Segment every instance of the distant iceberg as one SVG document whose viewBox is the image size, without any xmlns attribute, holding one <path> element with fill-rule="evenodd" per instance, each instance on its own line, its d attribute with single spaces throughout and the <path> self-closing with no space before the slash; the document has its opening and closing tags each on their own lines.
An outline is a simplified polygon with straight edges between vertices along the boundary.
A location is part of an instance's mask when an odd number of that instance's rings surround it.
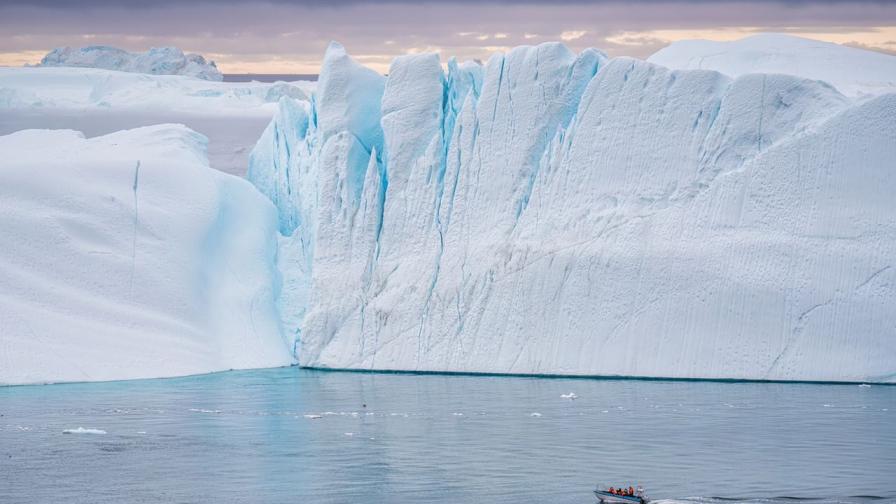
<svg viewBox="0 0 896 504">
<path fill-rule="evenodd" d="M 309 102 L 285 101 L 252 153 L 248 177 L 277 207 L 281 236 L 278 264 L 284 279 L 279 306 L 288 337 L 295 339 L 300 365 L 328 368 L 701 378 L 896 382 L 896 170 L 896 93 L 856 101 L 823 82 L 778 74 L 747 74 L 734 79 L 710 70 L 676 70 L 630 58 L 609 59 L 594 49 L 575 54 L 561 44 L 550 43 L 494 55 L 486 64 L 449 62 L 445 73 L 436 54 L 397 57 L 385 78 L 354 62 L 337 43 L 328 49 L 316 91 Z"/>
<path fill-rule="evenodd" d="M 159 75 L 184 75 L 212 81 L 223 81 L 223 76 L 213 61 L 208 61 L 200 54 L 186 53 L 175 47 L 152 48 L 144 53 L 132 53 L 118 48 L 106 46 L 89 46 L 79 48 L 63 47 L 54 49 L 43 58 L 38 66 L 47 67 L 84 67 Z"/>
</svg>

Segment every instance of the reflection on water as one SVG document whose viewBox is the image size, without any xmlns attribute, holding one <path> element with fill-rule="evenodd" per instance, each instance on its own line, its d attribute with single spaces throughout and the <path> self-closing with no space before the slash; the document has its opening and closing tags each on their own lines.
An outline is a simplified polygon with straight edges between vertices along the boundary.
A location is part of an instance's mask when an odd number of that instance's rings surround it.
<svg viewBox="0 0 896 504">
<path fill-rule="evenodd" d="M 292 368 L 226 373 L 180 379 L 0 388 L 0 502 L 451 502 L 490 503 L 593 502 L 590 490 L 598 483 L 612 485 L 642 483 L 651 498 L 707 504 L 727 499 L 765 503 L 808 498 L 828 502 L 896 501 L 896 387 L 843 385 L 563 379 L 323 372 Z"/>
</svg>

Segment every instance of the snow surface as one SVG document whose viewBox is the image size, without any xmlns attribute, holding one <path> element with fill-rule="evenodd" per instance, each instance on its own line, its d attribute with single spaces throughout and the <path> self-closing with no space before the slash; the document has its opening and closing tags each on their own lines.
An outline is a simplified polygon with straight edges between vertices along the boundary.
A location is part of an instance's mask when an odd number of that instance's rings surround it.
<svg viewBox="0 0 896 504">
<path fill-rule="evenodd" d="M 275 268 L 277 223 L 275 208 L 245 180 L 209 169 L 205 153 L 205 138 L 181 125 L 158 125 L 88 139 L 72 130 L 25 130 L 0 138 L 0 284 L 0 384 L 106 380 L 174 376 L 231 369 L 288 365 L 294 361 L 282 335 L 275 305 L 280 276 Z"/>
<path fill-rule="evenodd" d="M 266 83 L 225 83 L 204 81 L 181 76 L 155 76 L 94 69 L 70 68 L 0 68 L 0 136 L 24 129 L 75 129 L 90 137 L 111 133 L 115 131 L 163 123 L 181 123 L 209 137 L 208 152 L 211 167 L 233 174 L 245 175 L 249 153 L 276 110 L 278 101 L 284 97 L 305 101 L 316 83 L 307 81 Z"/>
<path fill-rule="evenodd" d="M 200 54 L 186 53 L 175 47 L 152 48 L 142 53 L 132 53 L 118 48 L 107 46 L 89 46 L 80 48 L 62 47 L 53 49 L 43 58 L 38 66 L 51 67 L 75 67 L 98 68 L 128 72 L 158 75 L 183 75 L 211 81 L 223 81 L 223 76 L 213 61 L 208 61 Z"/>
<path fill-rule="evenodd" d="M 177 75 L 148 75 L 89 68 L 0 67 L 0 109 L 23 109 L 44 111 L 50 109 L 109 109 L 158 112 L 164 110 L 225 114 L 237 112 L 270 117 L 281 97 L 285 96 L 297 99 L 307 99 L 307 93 L 315 87 L 315 83 L 308 81 L 264 83 L 258 82 L 210 82 Z"/>
<path fill-rule="evenodd" d="M 675 42 L 649 57 L 647 61 L 675 69 L 703 69 L 714 70 L 735 78 L 750 73 L 779 73 L 828 82 L 848 97 L 871 96 L 896 92 L 896 56 L 858 49 L 837 44 L 776 33 L 762 33 L 735 41 L 725 42 L 702 40 L 687 40 Z"/>
<path fill-rule="evenodd" d="M 825 83 L 784 75 L 752 74 L 733 79 L 711 70 L 675 71 L 639 60 L 607 57 L 591 49 L 577 55 L 555 42 L 494 55 L 486 65 L 449 61 L 447 75 L 434 54 L 398 57 L 385 79 L 353 62 L 338 43 L 329 47 L 312 103 L 281 101 L 279 111 L 251 154 L 248 177 L 277 207 L 281 231 L 279 263 L 285 281 L 279 303 L 286 332 L 295 340 L 301 365 L 333 368 L 709 378 L 896 382 L 896 168 L 896 94 L 855 102 Z M 849 67 L 856 82 L 867 82 L 860 72 Z"/>
</svg>

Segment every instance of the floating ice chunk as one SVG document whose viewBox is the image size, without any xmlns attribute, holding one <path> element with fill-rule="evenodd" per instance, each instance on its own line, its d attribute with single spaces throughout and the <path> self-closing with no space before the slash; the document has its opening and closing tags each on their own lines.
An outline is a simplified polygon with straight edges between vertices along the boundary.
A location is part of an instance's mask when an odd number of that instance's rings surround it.
<svg viewBox="0 0 896 504">
<path fill-rule="evenodd" d="M 354 433 L 350 432 L 343 433 L 345 434 L 343 435 L 348 436 L 350 437 L 354 436 Z"/>
<path fill-rule="evenodd" d="M 869 388 L 872 386 L 869 384 L 864 383 L 859 385 L 857 385 L 861 388 Z"/>
<path fill-rule="evenodd" d="M 74 429 L 68 429 L 62 430 L 63 434 L 89 434 L 104 435 L 108 433 L 105 430 L 79 427 Z"/>
<path fill-rule="evenodd" d="M 561 394 L 561 398 L 572 400 L 574 400 L 578 398 L 577 394 L 571 392 L 567 394 Z"/>
<path fill-rule="evenodd" d="M 530 417 L 541 417 L 542 415 L 541 413 L 537 412 L 532 412 L 531 414 L 530 412 Z"/>
<path fill-rule="evenodd" d="M 215 410 L 196 408 L 190 408 L 189 411 L 199 413 L 206 413 L 217 414 L 222 413 L 222 410 Z"/>
<path fill-rule="evenodd" d="M 453 416 L 464 416 L 464 414 L 459 412 L 455 412 L 454 411 Z"/>
<path fill-rule="evenodd" d="M 318 419 L 322 418 L 322 415 L 316 414 L 306 414 L 305 413 L 304 418 L 309 419 Z"/>
</svg>

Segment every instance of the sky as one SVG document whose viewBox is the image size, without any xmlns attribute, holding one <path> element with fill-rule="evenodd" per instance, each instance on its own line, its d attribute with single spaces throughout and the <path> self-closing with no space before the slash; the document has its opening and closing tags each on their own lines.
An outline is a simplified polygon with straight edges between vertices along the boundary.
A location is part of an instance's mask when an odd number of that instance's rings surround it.
<svg viewBox="0 0 896 504">
<path fill-rule="evenodd" d="M 623 1 L 613 0 L 541 2 L 530 0 L 452 1 L 400 0 L 385 2 L 359 0 L 0 0 L 0 65 L 16 66 L 36 62 L 52 48 L 63 46 L 110 45 L 136 51 L 171 45 L 212 58 L 224 73 L 317 73 L 324 50 L 331 40 L 340 41 L 357 60 L 385 73 L 393 56 L 418 52 L 439 52 L 444 60 L 448 57 L 486 60 L 490 54 L 515 46 L 560 40 L 576 51 L 595 46 L 611 56 L 626 55 L 644 58 L 673 41 L 696 38 L 732 40 L 760 31 L 782 32 L 896 54 L 896 1 L 796 0 L 653 0 Z"/>
</svg>

